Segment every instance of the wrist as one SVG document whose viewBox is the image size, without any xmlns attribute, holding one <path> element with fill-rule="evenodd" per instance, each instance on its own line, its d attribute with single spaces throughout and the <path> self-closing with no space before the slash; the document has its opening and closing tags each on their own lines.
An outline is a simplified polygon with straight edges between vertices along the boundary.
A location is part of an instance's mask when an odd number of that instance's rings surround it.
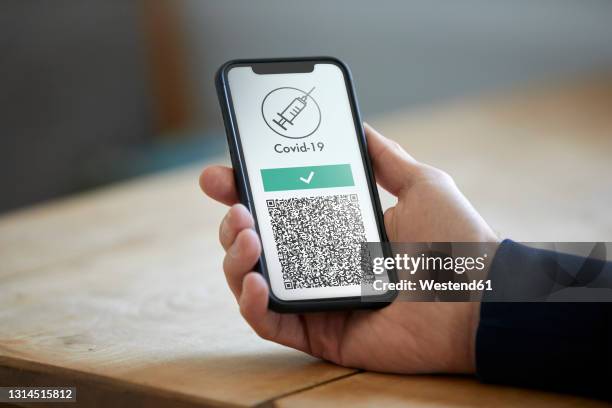
<svg viewBox="0 0 612 408">
<path fill-rule="evenodd" d="M 465 374 L 474 374 L 476 371 L 476 338 L 477 330 L 480 318 L 480 302 L 465 302 L 456 304 L 463 318 L 457 320 L 461 322 L 455 331 L 458 335 L 455 339 L 453 350 L 455 355 L 452 359 L 454 363 L 451 368 L 450 372 Z"/>
<path fill-rule="evenodd" d="M 472 374 L 476 373 L 476 334 L 480 317 L 480 302 L 439 302 L 441 322 L 445 322 L 441 332 L 436 333 L 443 342 L 440 348 L 436 350 L 437 363 L 432 366 L 432 371 L 441 373 Z"/>
</svg>

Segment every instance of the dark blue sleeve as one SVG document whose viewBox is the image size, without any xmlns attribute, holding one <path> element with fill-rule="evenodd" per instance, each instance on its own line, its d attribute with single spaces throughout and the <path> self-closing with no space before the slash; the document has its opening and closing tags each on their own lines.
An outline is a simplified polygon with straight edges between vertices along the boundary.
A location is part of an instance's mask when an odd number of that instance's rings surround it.
<svg viewBox="0 0 612 408">
<path fill-rule="evenodd" d="M 612 303 L 509 303 L 483 302 L 476 341 L 476 357 L 477 375 L 484 382 L 503 383 L 593 396 L 608 399 L 612 398 Z M 536 279 L 538 274 L 554 274 L 559 263 L 575 262 L 579 257 L 555 253 L 551 258 L 551 252 L 530 248 L 507 240 L 499 246 L 489 273 L 494 284 L 515 278 L 524 280 L 528 275 Z M 525 286 L 524 282 L 517 286 Z"/>
</svg>

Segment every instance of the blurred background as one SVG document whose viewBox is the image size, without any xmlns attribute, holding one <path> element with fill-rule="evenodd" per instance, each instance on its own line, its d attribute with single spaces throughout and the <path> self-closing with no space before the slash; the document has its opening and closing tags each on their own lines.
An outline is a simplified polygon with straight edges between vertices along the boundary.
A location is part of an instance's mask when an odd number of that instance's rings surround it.
<svg viewBox="0 0 612 408">
<path fill-rule="evenodd" d="M 228 59 L 320 55 L 332 55 L 343 59 L 352 69 L 364 118 L 436 105 L 483 93 L 612 71 L 612 2 L 593 0 L 471 0 L 301 1 L 107 0 L 103 1 L 59 0 L 51 2 L 4 0 L 0 17 L 0 180 L 3 187 L 0 197 L 0 212 L 142 174 L 170 168 L 226 153 L 225 141 L 213 83 L 214 70 Z"/>
</svg>

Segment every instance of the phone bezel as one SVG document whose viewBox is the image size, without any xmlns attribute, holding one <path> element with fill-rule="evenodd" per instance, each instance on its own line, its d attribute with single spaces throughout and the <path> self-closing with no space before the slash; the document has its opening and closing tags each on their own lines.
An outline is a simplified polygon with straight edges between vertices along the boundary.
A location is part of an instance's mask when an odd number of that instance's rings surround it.
<svg viewBox="0 0 612 408">
<path fill-rule="evenodd" d="M 259 236 L 259 225 L 257 215 L 253 203 L 253 197 L 243 152 L 239 131 L 236 122 L 231 93 L 229 88 L 227 75 L 232 68 L 244 66 L 268 65 L 274 73 L 309 72 L 303 70 L 306 64 L 314 66 L 320 63 L 326 63 L 335 65 L 341 69 L 350 103 L 355 130 L 368 185 L 368 189 L 375 217 L 377 228 L 382 242 L 389 242 L 384 227 L 384 219 L 374 175 L 367 149 L 367 143 L 359 109 L 357 104 L 351 72 L 347 65 L 339 59 L 332 57 L 302 57 L 300 58 L 265 59 L 245 59 L 228 61 L 219 68 L 216 74 L 215 83 L 222 112 L 234 175 L 241 203 L 247 207 L 253 216 L 256 230 Z M 284 300 L 277 297 L 270 286 L 269 308 L 279 312 L 306 312 L 345 309 L 370 308 L 379 308 L 388 305 L 397 295 L 395 291 L 389 291 L 384 294 L 368 297 L 373 300 L 365 301 L 359 296 L 308 299 L 300 300 Z M 263 252 L 255 268 L 270 283 L 265 256 Z M 390 271 L 389 280 L 395 280 L 394 271 Z M 296 70 L 288 70 L 293 66 Z"/>
</svg>

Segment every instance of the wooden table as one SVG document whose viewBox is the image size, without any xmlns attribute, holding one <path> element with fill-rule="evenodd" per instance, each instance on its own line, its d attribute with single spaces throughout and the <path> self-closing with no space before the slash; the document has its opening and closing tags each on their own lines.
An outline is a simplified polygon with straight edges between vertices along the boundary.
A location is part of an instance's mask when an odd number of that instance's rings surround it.
<svg viewBox="0 0 612 408">
<path fill-rule="evenodd" d="M 329 364 L 257 338 L 242 320 L 221 272 L 222 251 L 217 242 L 217 226 L 225 208 L 204 198 L 196 185 L 200 165 L 135 180 L 0 216 L 0 385 L 76 385 L 80 406 L 139 407 L 156 403 L 168 406 L 337 406 L 342 403 L 357 406 L 595 406 L 603 403 L 573 397 L 477 383 L 473 378 L 445 376 L 397 376 L 362 372 Z M 604 77 L 550 90 L 522 92 L 376 118 L 371 122 L 406 147 L 416 158 L 446 169 L 493 227 L 502 235 L 524 240 L 612 240 L 612 78 Z M 386 194 L 382 199 L 388 206 L 393 200 Z"/>
</svg>

